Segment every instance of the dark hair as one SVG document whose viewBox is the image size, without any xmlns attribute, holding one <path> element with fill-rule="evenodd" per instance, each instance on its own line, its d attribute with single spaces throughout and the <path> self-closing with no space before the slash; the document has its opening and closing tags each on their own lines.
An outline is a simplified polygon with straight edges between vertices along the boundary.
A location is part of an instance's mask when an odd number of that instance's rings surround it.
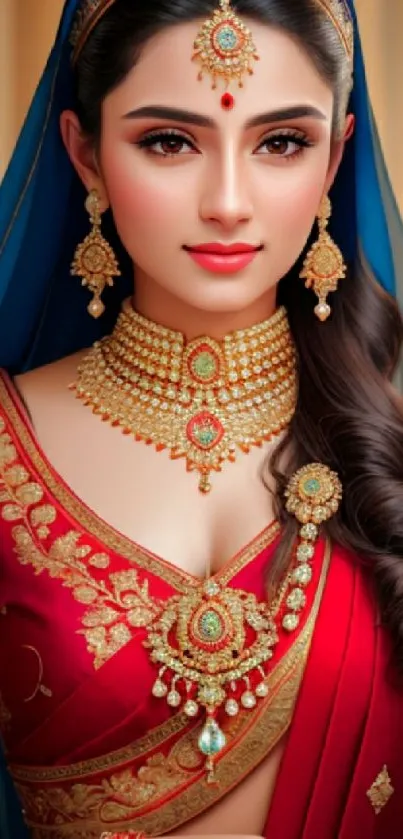
<svg viewBox="0 0 403 839">
<path fill-rule="evenodd" d="M 313 312 L 316 298 L 298 279 L 299 265 L 279 282 L 278 303 L 286 306 L 298 356 L 299 390 L 297 409 L 286 436 L 267 465 L 277 484 L 275 503 L 277 515 L 284 525 L 282 538 L 269 574 L 269 582 L 277 581 L 284 572 L 291 544 L 297 533 L 297 523 L 285 510 L 282 499 L 285 487 L 292 473 L 307 463 L 323 462 L 339 474 L 344 492 L 340 510 L 324 527 L 332 540 L 352 550 L 372 569 L 383 619 L 391 630 L 398 661 L 403 668 L 403 401 L 391 385 L 403 339 L 403 323 L 396 303 L 375 281 L 361 263 L 356 241 L 347 276 L 331 299 L 332 316 L 325 324 L 319 322 Z M 76 67 L 78 112 L 84 130 L 96 140 L 100 137 L 102 100 L 130 71 L 148 39 L 164 27 L 208 16 L 217 5 L 217 0 L 117 0 L 92 33 L 80 56 Z M 239 13 L 284 30 L 300 42 L 335 93 L 334 133 L 338 130 L 345 113 L 349 71 L 343 46 L 336 30 L 315 0 L 234 0 L 233 6 Z M 288 462 L 279 467 L 286 452 Z"/>
</svg>

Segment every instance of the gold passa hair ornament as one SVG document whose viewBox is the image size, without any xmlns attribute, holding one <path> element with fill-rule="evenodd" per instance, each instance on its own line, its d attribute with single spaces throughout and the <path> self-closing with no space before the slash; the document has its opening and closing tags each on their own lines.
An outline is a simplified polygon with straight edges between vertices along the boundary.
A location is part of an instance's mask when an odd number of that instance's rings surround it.
<svg viewBox="0 0 403 839">
<path fill-rule="evenodd" d="M 84 0 L 79 5 L 78 11 L 73 26 L 70 40 L 73 47 L 73 53 L 72 60 L 74 64 L 77 60 L 85 44 L 96 25 L 110 8 L 115 4 L 116 0 Z M 354 41 L 354 32 L 353 21 L 346 0 L 316 0 L 317 4 L 330 19 L 338 32 L 349 60 L 353 65 Z M 220 2 L 220 11 L 215 13 L 221 16 L 223 9 L 223 4 Z M 229 5 L 229 0 L 225 4 L 225 7 L 231 12 Z M 233 40 L 232 35 L 229 41 Z M 225 41 L 224 36 L 221 41 Z M 240 20 L 234 15 L 235 19 Z"/>
<path fill-rule="evenodd" d="M 354 25 L 350 10 L 348 6 L 347 0 L 315 0 L 330 19 L 338 32 L 346 52 L 351 64 L 351 69 L 353 69 L 354 53 Z"/>
<path fill-rule="evenodd" d="M 70 42 L 73 47 L 72 63 L 75 64 L 84 46 L 95 27 L 111 6 L 113 6 L 116 0 L 83 0 L 79 5 L 70 36 Z"/>
</svg>

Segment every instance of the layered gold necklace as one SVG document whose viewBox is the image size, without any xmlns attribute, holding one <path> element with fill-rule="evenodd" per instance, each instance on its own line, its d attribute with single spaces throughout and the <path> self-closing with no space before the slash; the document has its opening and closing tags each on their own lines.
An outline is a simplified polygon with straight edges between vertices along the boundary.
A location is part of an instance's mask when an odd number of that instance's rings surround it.
<svg viewBox="0 0 403 839">
<path fill-rule="evenodd" d="M 97 414 L 137 440 L 154 445 L 158 451 L 169 450 L 172 459 L 185 458 L 187 470 L 199 472 L 199 490 L 205 494 L 211 490 L 210 474 L 214 471 L 220 471 L 225 461 L 234 461 L 237 451 L 249 452 L 251 448 L 272 440 L 286 428 L 294 415 L 297 391 L 295 350 L 285 309 L 281 306 L 270 319 L 248 328 L 231 333 L 220 342 L 204 336 L 188 342 L 182 333 L 167 329 L 133 311 L 130 301 L 126 301 L 112 334 L 94 345 L 79 367 L 77 381 L 73 386 L 77 396 Z"/>
<path fill-rule="evenodd" d="M 245 452 L 282 432 L 294 415 L 297 387 L 295 351 L 285 309 L 280 307 L 271 318 L 248 329 L 232 333 L 219 342 L 203 336 L 187 343 L 183 335 L 151 322 L 134 311 L 126 301 L 112 334 L 94 345 L 79 368 L 75 392 L 92 410 L 140 441 L 154 444 L 158 450 L 168 449 L 172 458 L 185 457 L 188 470 L 199 472 L 199 487 L 202 492 L 210 490 L 210 472 L 220 470 L 224 461 L 234 460 L 237 450 Z M 270 663 L 282 634 L 296 632 L 308 602 L 306 591 L 313 578 L 312 566 L 320 525 L 337 512 L 342 492 L 338 476 L 323 464 L 309 464 L 293 475 L 285 494 L 285 508 L 300 521 L 299 535 L 287 571 L 272 602 L 261 602 L 251 593 L 225 585 L 206 568 L 206 578 L 184 592 L 172 595 L 147 627 L 147 638 L 143 641 L 157 670 L 152 692 L 154 698 L 165 701 L 171 709 L 180 710 L 191 719 L 200 716 L 204 721 L 198 740 L 199 751 L 205 756 L 206 781 L 214 782 L 216 762 L 228 742 L 220 721 L 253 708 L 269 694 L 268 678 Z"/>
</svg>

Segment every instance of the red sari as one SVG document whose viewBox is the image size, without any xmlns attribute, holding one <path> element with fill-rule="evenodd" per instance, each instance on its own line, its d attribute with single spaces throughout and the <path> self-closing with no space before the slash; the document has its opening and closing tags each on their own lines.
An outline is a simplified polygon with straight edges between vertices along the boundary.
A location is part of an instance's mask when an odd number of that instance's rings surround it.
<svg viewBox="0 0 403 839">
<path fill-rule="evenodd" d="M 217 760 L 216 784 L 207 784 L 203 757 L 196 745 L 203 720 L 191 719 L 151 695 L 157 669 L 144 646 L 148 624 L 169 597 L 199 585 L 199 581 L 125 538 L 91 512 L 56 474 L 41 451 L 8 378 L 0 380 L 0 722 L 9 768 L 24 807 L 26 821 L 34 839 L 98 839 L 102 831 L 132 829 L 155 835 L 171 832 L 216 803 L 259 764 L 288 730 L 287 743 L 265 829 L 266 839 L 402 839 L 403 827 L 403 695 L 394 683 L 389 638 L 379 624 L 369 581 L 355 556 L 319 540 L 313 562 L 314 574 L 302 623 L 294 634 L 282 633 L 270 668 L 268 697 L 259 700 L 255 708 L 221 720 L 228 742 Z M 280 533 L 275 521 L 214 575 L 220 583 L 253 593 L 260 601 L 265 599 L 264 573 Z"/>
</svg>

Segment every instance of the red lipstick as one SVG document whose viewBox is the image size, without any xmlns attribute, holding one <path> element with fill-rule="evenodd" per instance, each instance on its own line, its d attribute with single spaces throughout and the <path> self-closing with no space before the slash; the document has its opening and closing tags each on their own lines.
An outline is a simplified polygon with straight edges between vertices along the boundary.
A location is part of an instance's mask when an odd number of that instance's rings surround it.
<svg viewBox="0 0 403 839">
<path fill-rule="evenodd" d="M 246 267 L 255 257 L 262 247 L 245 243 L 236 243 L 228 245 L 220 243 L 206 243 L 196 246 L 186 247 L 185 249 L 194 260 L 198 264 L 206 270 L 217 273 L 226 274 L 234 273 Z"/>
</svg>

